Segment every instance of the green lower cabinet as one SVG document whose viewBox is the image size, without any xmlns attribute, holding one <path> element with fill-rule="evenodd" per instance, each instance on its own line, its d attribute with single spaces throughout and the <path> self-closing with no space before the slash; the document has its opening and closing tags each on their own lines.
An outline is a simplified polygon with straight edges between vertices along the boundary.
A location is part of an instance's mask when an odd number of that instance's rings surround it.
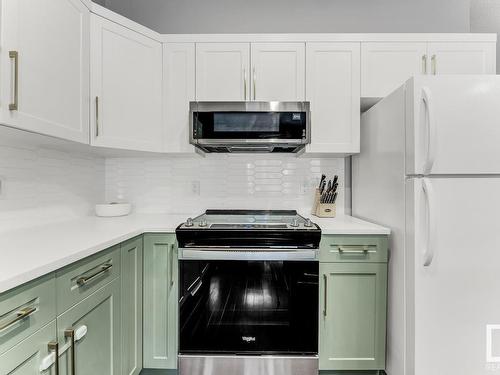
<svg viewBox="0 0 500 375">
<path fill-rule="evenodd" d="M 56 339 L 56 322 L 53 321 L 7 351 L 0 356 L 0 374 L 19 375 L 26 375 L 55 374 L 54 365 L 53 365 L 43 372 L 40 371 L 40 367 L 43 363 L 43 359 L 50 355 L 51 351 L 49 349 L 48 344 Z"/>
<path fill-rule="evenodd" d="M 122 370 L 122 375 L 135 375 L 139 374 L 142 368 L 143 323 L 143 237 L 141 236 L 126 242 L 121 245 L 121 306 Z"/>
<path fill-rule="evenodd" d="M 320 361 L 319 366 L 320 370 L 383 370 L 385 366 L 386 317 L 387 283 L 387 263 L 320 263 Z"/>
<path fill-rule="evenodd" d="M 144 338 L 143 367 L 154 369 L 177 369 L 177 331 L 178 309 L 178 268 L 176 239 L 175 234 L 144 234 L 144 296 Z"/>
<path fill-rule="evenodd" d="M 60 356 L 60 375 L 97 375 L 121 375 L 121 348 L 120 277 L 112 281 L 65 312 L 57 318 L 57 335 L 60 347 L 72 341 L 68 334 L 72 331 L 77 334 L 86 328 L 86 334 L 75 342 L 74 350 L 75 362 L 75 373 L 72 372 L 72 349 L 70 348 Z"/>
</svg>

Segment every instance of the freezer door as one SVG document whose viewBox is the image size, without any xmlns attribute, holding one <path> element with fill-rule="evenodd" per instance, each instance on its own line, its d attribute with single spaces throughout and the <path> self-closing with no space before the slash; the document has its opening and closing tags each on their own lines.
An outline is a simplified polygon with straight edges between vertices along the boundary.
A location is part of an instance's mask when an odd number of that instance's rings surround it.
<svg viewBox="0 0 500 375">
<path fill-rule="evenodd" d="M 453 174 L 500 174 L 500 76 L 488 75 L 479 76 L 471 75 L 459 76 L 448 75 L 444 76 L 422 77 L 413 78 L 406 83 L 406 175 Z"/>
<path fill-rule="evenodd" d="M 500 198 L 500 178 L 420 178 L 407 180 L 406 263 L 406 375 L 482 375 L 491 374 L 493 369 L 500 372 Z"/>
</svg>

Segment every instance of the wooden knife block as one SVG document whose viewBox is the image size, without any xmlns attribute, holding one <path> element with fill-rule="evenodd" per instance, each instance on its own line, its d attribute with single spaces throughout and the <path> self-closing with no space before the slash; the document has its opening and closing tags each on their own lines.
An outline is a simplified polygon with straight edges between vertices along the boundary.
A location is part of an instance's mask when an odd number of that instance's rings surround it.
<svg viewBox="0 0 500 375">
<path fill-rule="evenodd" d="M 319 203 L 316 210 L 315 216 L 323 218 L 332 218 L 336 217 L 336 204 L 334 203 Z"/>
<path fill-rule="evenodd" d="M 316 188 L 315 193 L 314 200 L 311 214 L 317 216 L 317 217 L 328 218 L 332 218 L 336 217 L 336 204 L 334 203 L 320 203 L 320 190 Z"/>
</svg>

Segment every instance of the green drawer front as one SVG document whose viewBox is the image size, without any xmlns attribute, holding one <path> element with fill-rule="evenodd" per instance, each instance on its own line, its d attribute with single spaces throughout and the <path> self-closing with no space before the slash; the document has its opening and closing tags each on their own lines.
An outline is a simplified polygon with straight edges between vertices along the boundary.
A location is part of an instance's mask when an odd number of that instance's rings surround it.
<svg viewBox="0 0 500 375">
<path fill-rule="evenodd" d="M 320 262 L 367 262 L 384 263 L 388 261 L 388 238 L 384 235 L 376 236 L 344 235 L 323 235 L 320 244 Z"/>
<path fill-rule="evenodd" d="M 49 322 L 55 319 L 56 313 L 55 304 L 56 306 L 55 278 L 53 273 L 19 287 L 0 295 L 0 355 L 21 341 L 34 333 Z"/>
<path fill-rule="evenodd" d="M 120 246 L 118 245 L 76 263 L 56 272 L 57 310 L 58 315 L 62 313 L 120 275 Z"/>
</svg>

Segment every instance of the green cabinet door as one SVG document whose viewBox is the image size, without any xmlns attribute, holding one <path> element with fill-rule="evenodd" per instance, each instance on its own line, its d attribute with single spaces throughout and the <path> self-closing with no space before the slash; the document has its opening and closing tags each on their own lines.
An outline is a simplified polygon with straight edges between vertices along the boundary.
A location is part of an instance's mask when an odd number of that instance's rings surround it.
<svg viewBox="0 0 500 375">
<path fill-rule="evenodd" d="M 49 356 L 51 352 L 48 347 L 49 342 L 54 341 L 56 333 L 56 323 L 53 321 L 7 351 L 0 356 L 0 374 L 5 375 L 36 375 L 45 374 L 50 375 L 55 374 L 54 365 L 51 366 L 45 371 L 41 373 L 40 368 L 44 359 Z"/>
<path fill-rule="evenodd" d="M 142 327 L 143 297 L 143 239 L 142 236 L 126 242 L 121 245 L 121 314 L 122 356 L 122 375 L 135 375 L 139 374 L 142 368 L 142 337 L 143 331 Z"/>
<path fill-rule="evenodd" d="M 386 316 L 387 272 L 387 263 L 320 263 L 320 370 L 380 370 L 385 368 Z"/>
<path fill-rule="evenodd" d="M 144 338 L 144 355 L 143 364 L 145 368 L 177 369 L 177 326 L 178 304 L 178 269 L 176 240 L 174 234 L 144 234 Z"/>
<path fill-rule="evenodd" d="M 86 334 L 75 342 L 74 350 L 75 360 L 75 374 L 80 375 L 122 375 L 121 371 L 120 308 L 120 279 L 117 278 L 65 312 L 57 318 L 58 340 L 60 347 L 72 341 L 64 332 L 72 331 L 79 332 L 86 328 Z M 70 348 L 60 356 L 60 375 L 73 375 L 71 365 L 72 349 Z"/>
</svg>

